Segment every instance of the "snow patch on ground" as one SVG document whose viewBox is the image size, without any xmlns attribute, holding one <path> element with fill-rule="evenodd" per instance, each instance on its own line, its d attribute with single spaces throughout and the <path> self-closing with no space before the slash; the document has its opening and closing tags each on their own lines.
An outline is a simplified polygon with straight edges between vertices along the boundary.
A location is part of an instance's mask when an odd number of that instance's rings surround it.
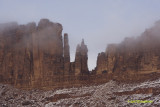
<svg viewBox="0 0 160 107">
<path fill-rule="evenodd" d="M 156 106 L 160 105 L 160 95 L 153 95 L 152 93 L 146 94 L 140 94 L 122 95 L 120 96 L 113 93 L 118 92 L 132 91 L 135 89 L 143 88 L 147 88 L 151 87 L 160 88 L 160 80 L 143 82 L 144 83 L 130 84 L 126 84 L 118 83 L 112 80 L 107 83 L 101 85 L 84 87 L 63 89 L 46 91 L 39 90 L 35 90 L 27 91 L 16 89 L 9 85 L 0 84 L 0 106 L 5 107 L 5 106 L 18 107 L 24 107 L 22 106 L 29 107 L 79 107 L 122 107 L 124 106 L 129 107 L 127 106 L 131 107 Z M 155 101 L 152 103 L 128 103 L 128 100 L 141 100 L 139 99 L 151 100 Z M 53 98 L 58 94 L 66 94 L 71 97 L 62 98 L 58 98 L 56 101 L 52 101 L 52 97 Z"/>
</svg>

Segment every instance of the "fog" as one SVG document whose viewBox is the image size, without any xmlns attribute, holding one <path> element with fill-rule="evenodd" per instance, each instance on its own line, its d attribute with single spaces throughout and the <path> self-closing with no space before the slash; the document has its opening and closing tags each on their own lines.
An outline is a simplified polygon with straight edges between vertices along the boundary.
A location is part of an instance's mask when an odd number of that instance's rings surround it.
<svg viewBox="0 0 160 107">
<path fill-rule="evenodd" d="M 156 21 L 153 26 L 152 26 L 149 28 L 145 29 L 145 31 L 138 36 L 127 37 L 120 43 L 116 44 L 116 48 L 117 52 L 119 51 L 124 53 L 125 52 L 127 53 L 128 52 L 133 54 L 138 52 L 139 53 L 150 53 L 152 51 L 157 51 L 159 54 L 158 50 L 159 52 L 160 46 L 160 20 L 158 21 Z M 106 53 L 108 52 L 108 48 L 106 48 Z M 151 51 L 149 52 L 146 51 Z"/>
<path fill-rule="evenodd" d="M 119 43 L 124 40 L 125 37 L 136 37 L 140 35 L 148 28 L 153 27 L 154 22 L 160 19 L 160 0 L 140 0 L 142 1 L 136 0 L 100 0 L 102 1 L 94 0 L 81 1 L 67 0 L 68 1 L 50 0 L 46 1 L 38 0 L 30 1 L 32 0 L 16 0 L 12 1 L 8 0 L 1 0 L 0 7 L 0 23 L 5 23 L 13 21 L 19 22 L 17 23 L 21 24 L 25 24 L 33 21 L 37 24 L 41 18 L 46 18 L 51 21 L 61 23 L 63 27 L 63 34 L 68 33 L 69 38 L 71 61 L 74 61 L 75 57 L 75 53 L 77 44 L 81 43 L 82 38 L 84 38 L 85 43 L 88 47 L 89 52 L 88 53 L 89 58 L 88 60 L 89 70 L 93 69 L 96 65 L 97 56 L 99 52 L 105 51 L 107 44 L 114 43 Z"/>
</svg>

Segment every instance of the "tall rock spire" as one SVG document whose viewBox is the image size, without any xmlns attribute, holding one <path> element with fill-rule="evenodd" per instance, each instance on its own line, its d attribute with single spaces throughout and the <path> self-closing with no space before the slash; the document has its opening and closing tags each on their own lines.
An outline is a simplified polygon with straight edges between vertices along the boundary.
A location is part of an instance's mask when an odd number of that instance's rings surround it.
<svg viewBox="0 0 160 107">
<path fill-rule="evenodd" d="M 86 44 L 84 43 L 84 39 L 82 39 L 81 45 L 82 45 Z"/>
<path fill-rule="evenodd" d="M 88 59 L 88 49 L 84 42 L 84 39 L 82 39 L 81 45 L 78 44 L 76 49 L 75 64 L 75 75 L 84 74 L 88 74 L 89 73 L 88 68 L 88 63 L 87 65 Z"/>
<path fill-rule="evenodd" d="M 78 43 L 76 50 L 75 61 L 75 75 L 79 75 L 81 71 L 81 47 Z"/>
</svg>

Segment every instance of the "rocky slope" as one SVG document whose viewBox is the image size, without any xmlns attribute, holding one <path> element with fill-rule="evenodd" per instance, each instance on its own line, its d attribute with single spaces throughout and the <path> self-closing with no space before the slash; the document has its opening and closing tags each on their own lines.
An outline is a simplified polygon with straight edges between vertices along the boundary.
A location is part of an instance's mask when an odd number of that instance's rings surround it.
<svg viewBox="0 0 160 107">
<path fill-rule="evenodd" d="M 11 86 L 7 85 L 0 84 L 0 106 L 5 107 L 11 106 L 14 107 L 32 107 L 83 107 L 145 107 L 152 107 L 150 106 L 159 107 L 160 105 L 160 94 L 159 96 L 160 90 L 160 79 L 158 79 L 154 81 L 148 81 L 140 83 L 131 84 L 127 84 L 119 83 L 115 81 L 110 81 L 107 83 L 101 85 L 87 86 L 76 88 L 60 89 L 47 91 L 37 90 L 23 91 L 25 90 L 16 89 Z M 154 101 L 151 103 L 129 103 L 127 102 L 131 100 L 140 100 L 144 101 L 148 100 L 149 101 Z"/>
</svg>

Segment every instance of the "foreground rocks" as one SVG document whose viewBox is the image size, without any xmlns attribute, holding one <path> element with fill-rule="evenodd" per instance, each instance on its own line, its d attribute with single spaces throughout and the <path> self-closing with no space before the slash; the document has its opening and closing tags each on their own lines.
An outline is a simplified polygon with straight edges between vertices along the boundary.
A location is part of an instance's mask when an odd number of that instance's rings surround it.
<svg viewBox="0 0 160 107">
<path fill-rule="evenodd" d="M 152 106 L 156 107 L 160 106 L 160 97 L 159 93 L 160 85 L 160 79 L 152 81 L 148 81 L 140 83 L 129 84 L 119 83 L 115 81 L 110 81 L 107 83 L 101 85 L 87 86 L 76 88 L 60 89 L 47 91 L 37 90 L 23 91 L 25 90 L 16 89 L 11 86 L 7 85 L 0 84 L 0 106 L 4 107 L 8 106 L 15 107 L 19 106 L 22 107 L 74 107 L 78 106 L 85 107 L 126 107 L 141 107 Z M 151 103 L 128 103 L 128 101 L 132 101 L 131 100 L 154 101 Z"/>
</svg>

